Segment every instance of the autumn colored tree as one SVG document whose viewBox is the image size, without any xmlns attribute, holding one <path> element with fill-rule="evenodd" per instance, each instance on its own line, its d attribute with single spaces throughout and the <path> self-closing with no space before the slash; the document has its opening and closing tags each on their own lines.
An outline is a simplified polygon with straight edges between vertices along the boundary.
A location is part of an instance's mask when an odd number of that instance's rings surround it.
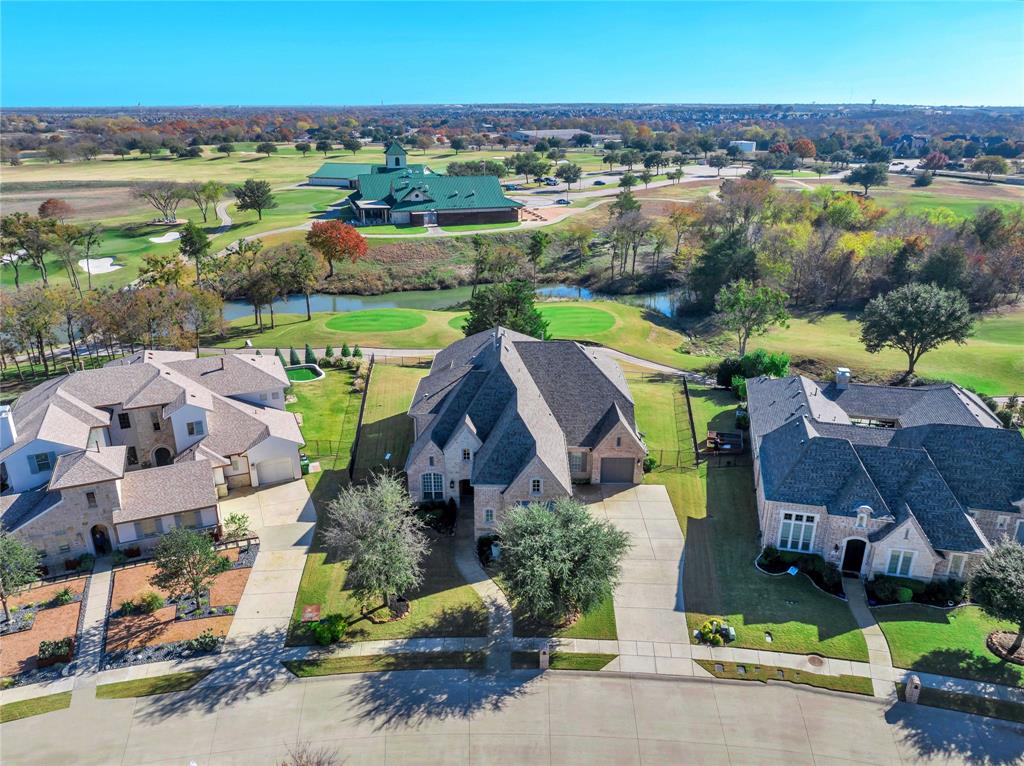
<svg viewBox="0 0 1024 766">
<path fill-rule="evenodd" d="M 814 143 L 810 140 L 806 138 L 800 138 L 793 142 L 791 149 L 792 152 L 803 159 L 809 159 L 816 157 L 816 148 Z"/>
<path fill-rule="evenodd" d="M 321 254 L 328 263 L 328 278 L 334 275 L 334 269 L 335 261 L 347 258 L 354 263 L 366 254 L 368 247 L 365 239 L 355 228 L 338 220 L 314 222 L 306 237 L 307 244 Z"/>
<path fill-rule="evenodd" d="M 53 219 L 63 224 L 69 218 L 74 214 L 74 209 L 70 204 L 63 200 L 58 198 L 49 198 L 39 205 L 38 212 L 38 217 L 46 219 Z"/>
<path fill-rule="evenodd" d="M 947 155 L 938 151 L 933 151 L 923 158 L 923 160 L 919 163 L 919 167 L 928 170 L 936 170 L 943 169 L 950 161 Z"/>
</svg>

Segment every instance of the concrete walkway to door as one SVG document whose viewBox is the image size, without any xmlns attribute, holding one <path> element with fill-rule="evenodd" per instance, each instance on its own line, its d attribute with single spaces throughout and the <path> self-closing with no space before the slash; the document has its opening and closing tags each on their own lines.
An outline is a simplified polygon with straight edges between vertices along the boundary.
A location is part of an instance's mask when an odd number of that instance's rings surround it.
<svg viewBox="0 0 1024 766">
<path fill-rule="evenodd" d="M 884 697 L 891 693 L 893 688 L 893 665 L 888 643 L 868 605 L 864 585 L 858 577 L 844 577 L 843 585 L 851 612 L 864 637 L 868 649 L 869 659 L 868 665 L 875 696 Z"/>
</svg>

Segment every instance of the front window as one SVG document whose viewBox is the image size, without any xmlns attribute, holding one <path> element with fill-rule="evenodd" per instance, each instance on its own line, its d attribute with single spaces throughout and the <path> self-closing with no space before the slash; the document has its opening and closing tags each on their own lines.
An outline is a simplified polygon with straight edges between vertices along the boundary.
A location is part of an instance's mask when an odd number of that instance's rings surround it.
<svg viewBox="0 0 1024 766">
<path fill-rule="evenodd" d="M 808 514 L 784 512 L 780 531 L 779 548 L 784 550 L 803 551 L 810 551 L 816 524 L 816 516 Z"/>
<path fill-rule="evenodd" d="M 132 446 L 128 446 L 126 452 L 126 461 L 128 465 L 138 465 L 138 459 L 136 447 Z"/>
<path fill-rule="evenodd" d="M 197 528 L 201 526 L 201 515 L 199 511 L 189 511 L 181 514 L 179 526 L 190 528 Z"/>
<path fill-rule="evenodd" d="M 154 537 L 158 535 L 157 523 L 155 519 L 150 518 L 140 521 L 134 522 L 134 526 L 136 537 L 140 539 Z"/>
<path fill-rule="evenodd" d="M 855 526 L 858 528 L 865 528 L 867 523 L 867 515 L 864 513 L 858 513 L 856 522 Z"/>
<path fill-rule="evenodd" d="M 122 429 L 131 429 L 131 422 L 130 417 L 128 413 L 119 413 L 118 417 L 119 427 Z"/>
<path fill-rule="evenodd" d="M 949 577 L 962 578 L 967 557 L 963 554 L 953 554 L 950 559 L 949 572 L 948 571 Z"/>
<path fill-rule="evenodd" d="M 542 492 L 542 480 L 539 478 L 535 478 L 531 480 L 530 491 L 532 495 L 540 495 Z"/>
<path fill-rule="evenodd" d="M 88 508 L 97 508 L 97 500 L 95 492 L 91 491 L 85 492 Z"/>
<path fill-rule="evenodd" d="M 204 433 L 202 421 L 194 421 L 186 423 L 186 428 L 188 436 L 200 436 Z"/>
<path fill-rule="evenodd" d="M 54 464 L 54 458 L 52 453 L 39 453 L 28 456 L 28 460 L 31 472 L 32 474 L 51 471 Z"/>
<path fill-rule="evenodd" d="M 583 452 L 569 452 L 569 459 L 570 469 L 572 473 L 582 473 L 585 469 L 585 457 Z"/>
<path fill-rule="evenodd" d="M 485 523 L 490 524 L 494 522 L 494 509 L 486 509 L 484 512 L 484 519 Z"/>
<path fill-rule="evenodd" d="M 425 473 L 422 478 L 423 500 L 443 500 L 444 495 L 443 486 L 443 477 L 437 473 Z"/>
<path fill-rule="evenodd" d="M 471 451 L 468 449 L 462 449 L 462 460 L 466 462 L 471 461 Z"/>
<path fill-rule="evenodd" d="M 891 550 L 887 570 L 887 574 L 895 576 L 909 576 L 911 571 L 914 554 L 912 551 Z"/>
<path fill-rule="evenodd" d="M 616 441 L 615 444 L 616 448 L 621 448 L 622 445 L 622 441 L 621 437 L 616 437 Z"/>
</svg>

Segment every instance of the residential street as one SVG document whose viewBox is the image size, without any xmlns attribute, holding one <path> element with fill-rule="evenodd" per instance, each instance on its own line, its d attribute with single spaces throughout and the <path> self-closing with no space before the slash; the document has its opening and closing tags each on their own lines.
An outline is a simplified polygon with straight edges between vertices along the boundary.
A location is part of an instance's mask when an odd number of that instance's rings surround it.
<svg viewBox="0 0 1024 766">
<path fill-rule="evenodd" d="M 255 679 L 151 698 L 101 701 L 7 724 L 0 731 L 0 756 L 7 766 L 38 764 L 149 764 L 211 766 L 215 764 L 277 764 L 298 741 L 337 750 L 339 764 L 616 764 L 892 764 L 1019 764 L 1024 756 L 1024 727 L 945 711 L 774 685 L 602 676 L 573 672 L 476 674 L 459 671 L 417 671 L 275 682 L 267 689 Z"/>
</svg>

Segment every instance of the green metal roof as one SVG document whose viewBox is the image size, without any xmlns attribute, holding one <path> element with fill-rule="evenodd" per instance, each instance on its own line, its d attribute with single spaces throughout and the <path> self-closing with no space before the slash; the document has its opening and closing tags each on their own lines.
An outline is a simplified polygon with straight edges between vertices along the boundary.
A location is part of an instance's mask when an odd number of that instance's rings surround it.
<svg viewBox="0 0 1024 766">
<path fill-rule="evenodd" d="M 396 139 L 393 139 L 388 145 L 385 151 L 385 155 L 400 154 L 407 155 L 407 152 Z"/>
<path fill-rule="evenodd" d="M 463 210 L 497 208 L 517 208 L 523 205 L 504 196 L 496 176 L 450 176 L 412 172 L 360 176 L 358 180 L 359 191 L 352 197 L 353 201 L 383 201 L 396 211 L 415 212 L 438 210 Z"/>
<path fill-rule="evenodd" d="M 374 165 L 363 163 L 324 163 L 319 169 L 309 176 L 309 178 L 321 178 L 344 179 L 351 180 L 361 175 L 373 172 Z"/>
</svg>

